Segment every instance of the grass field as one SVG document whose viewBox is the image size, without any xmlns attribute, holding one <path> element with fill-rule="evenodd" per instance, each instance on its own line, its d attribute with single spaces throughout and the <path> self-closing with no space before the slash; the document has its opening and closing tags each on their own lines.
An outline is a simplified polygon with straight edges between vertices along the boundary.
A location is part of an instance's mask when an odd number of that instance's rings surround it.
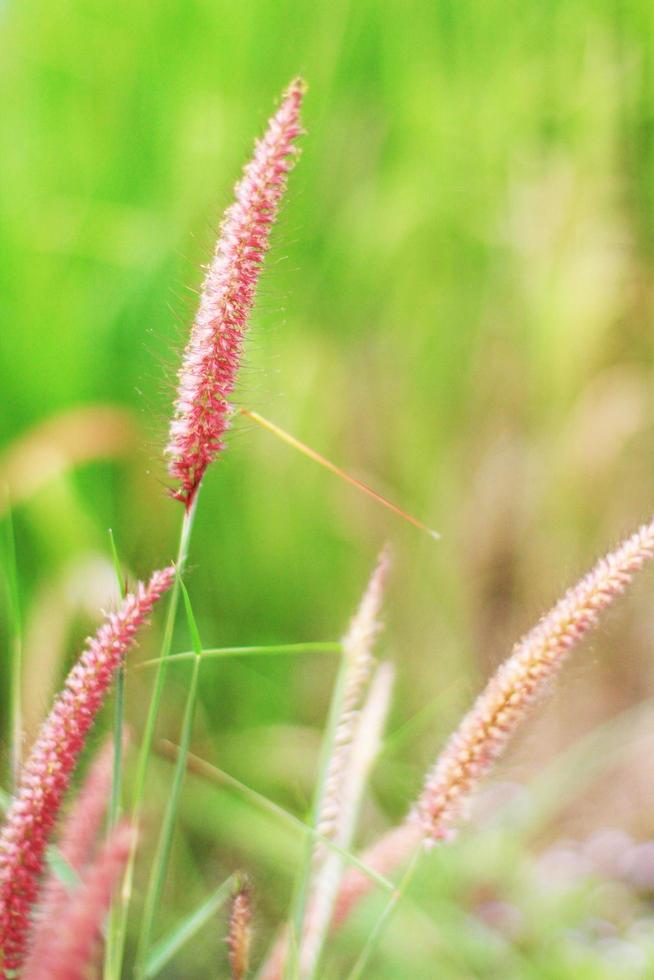
<svg viewBox="0 0 654 980">
<path fill-rule="evenodd" d="M 396 553 L 380 647 L 398 673 L 386 741 L 374 772 L 357 841 L 363 843 L 401 818 L 421 784 L 422 774 L 484 680 L 516 640 L 595 559 L 654 512 L 654 8 L 644 0 L 551 0 L 547 3 L 416 0 L 410 3 L 187 0 L 64 0 L 56 4 L 6 0 L 0 7 L 0 478 L 0 510 L 8 532 L 11 507 L 23 641 L 23 710 L 29 741 L 82 640 L 116 598 L 108 528 L 131 581 L 170 561 L 176 552 L 180 507 L 168 497 L 163 457 L 176 373 L 207 261 L 236 178 L 286 83 L 300 73 L 307 81 L 302 148 L 265 268 L 236 402 L 263 414 L 440 533 L 438 542 L 243 418 L 236 418 L 226 452 L 204 481 L 186 578 L 202 642 L 208 647 L 335 641 L 343 634 L 384 540 Z M 654 839 L 653 775 L 654 617 L 648 573 L 567 668 L 554 696 L 525 727 L 454 846 L 431 852 L 373 954 L 366 976 L 385 978 L 644 978 L 654 967 L 654 869 L 646 882 L 587 856 L 609 846 L 608 827 L 630 835 L 622 854 Z M 206 660 L 202 667 L 192 751 L 302 819 L 308 813 L 336 663 L 332 653 Z M 236 869 L 250 872 L 255 895 L 256 963 L 285 915 L 302 852 L 301 834 L 233 787 L 189 773 L 156 935 L 163 935 Z M 209 923 L 159 974 L 166 978 L 227 976 L 224 916 Z M 378 894 L 330 945 L 321 977 L 347 977 L 384 902 Z M 182 661 L 170 669 L 158 733 L 177 740 L 190 668 Z M 172 776 L 171 762 L 160 755 L 151 767 L 143 869 Z M 142 729 L 152 668 L 128 669 L 126 717 L 136 735 Z M 6 677 L 17 632 L 8 600 L 0 621 Z M 131 664 L 156 656 L 163 618 L 157 617 Z M 191 650 L 191 637 L 180 615 L 173 649 Z M 2 717 L 9 717 L 10 684 L 2 685 Z M 107 708 L 92 743 L 112 724 Z M 1 754 L 9 789 L 7 740 Z"/>
</svg>

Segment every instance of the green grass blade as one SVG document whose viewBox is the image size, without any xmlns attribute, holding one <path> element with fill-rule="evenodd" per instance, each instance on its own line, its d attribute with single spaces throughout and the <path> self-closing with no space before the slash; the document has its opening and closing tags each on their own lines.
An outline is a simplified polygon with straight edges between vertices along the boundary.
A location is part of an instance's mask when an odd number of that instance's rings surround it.
<svg viewBox="0 0 654 980">
<path fill-rule="evenodd" d="M 140 929 L 135 971 L 136 978 L 145 977 L 148 953 L 157 909 L 161 898 L 169 863 L 173 836 L 186 769 L 186 762 L 191 740 L 196 706 L 202 648 L 201 641 L 189 596 L 183 582 L 180 577 L 179 586 L 182 594 L 195 654 L 194 664 L 188 691 L 182 724 L 179 748 L 175 765 L 173 781 L 164 814 L 145 899 L 143 916 Z"/>
<path fill-rule="evenodd" d="M 342 642 L 316 641 L 300 643 L 264 645 L 233 646 L 203 649 L 202 659 L 238 656 L 273 655 L 287 655 L 321 653 L 342 653 Z M 186 651 L 169 655 L 166 659 L 168 663 L 186 660 L 193 660 L 196 655 L 194 651 Z M 138 670 L 160 664 L 163 658 L 154 658 L 138 664 L 134 669 Z"/>
<path fill-rule="evenodd" d="M 123 748 L 124 708 L 125 686 L 125 668 L 122 664 L 117 673 L 115 686 L 114 701 L 113 740 L 113 767 L 111 796 L 108 814 L 108 825 L 110 829 L 115 827 L 120 817 L 122 802 Z M 114 567 L 120 598 L 124 599 L 126 592 L 125 582 L 113 532 L 110 528 L 109 535 L 110 550 Z M 111 927 L 108 932 L 107 955 L 111 953 Z"/>
<path fill-rule="evenodd" d="M 394 884 L 387 878 L 366 865 L 353 854 L 342 848 L 327 837 L 318 832 L 315 828 L 283 808 L 267 797 L 243 783 L 235 777 L 198 756 L 190 752 L 187 755 L 187 762 L 192 765 L 194 772 L 215 783 L 222 784 L 235 790 L 256 807 L 278 818 L 283 822 L 297 830 L 303 835 L 308 835 L 312 841 L 321 843 L 342 856 L 346 863 L 356 867 L 382 889 L 391 893 L 395 888 Z M 162 747 L 166 753 L 176 757 L 178 747 L 164 739 Z"/>
<path fill-rule="evenodd" d="M 47 848 L 46 857 L 48 866 L 54 875 L 64 886 L 69 892 L 73 892 L 80 884 L 80 878 L 78 873 L 66 859 L 58 848 L 52 845 Z"/>
<path fill-rule="evenodd" d="M 109 830 L 115 827 L 120 819 L 122 804 L 123 770 L 123 743 L 125 684 L 125 666 L 121 665 L 116 676 L 114 695 L 113 734 L 113 760 L 111 794 L 108 811 L 107 825 Z M 108 916 L 104 959 L 106 970 L 112 962 L 120 928 L 120 915 L 115 902 L 112 902 Z M 112 528 L 108 531 L 110 551 L 114 568 L 118 590 L 121 599 L 125 598 L 126 588 L 120 560 Z"/>
<path fill-rule="evenodd" d="M 348 975 L 347 980 L 360 980 L 365 976 L 369 960 L 375 949 L 391 916 L 407 890 L 414 875 L 423 851 L 421 844 L 416 850 L 404 874 L 398 887 L 389 897 L 369 936 L 365 945 L 352 970 Z"/>
<path fill-rule="evenodd" d="M 186 944 L 210 921 L 229 898 L 237 876 L 233 875 L 217 888 L 215 892 L 211 895 L 154 946 L 147 959 L 143 976 L 148 980 L 155 977 Z"/>
</svg>

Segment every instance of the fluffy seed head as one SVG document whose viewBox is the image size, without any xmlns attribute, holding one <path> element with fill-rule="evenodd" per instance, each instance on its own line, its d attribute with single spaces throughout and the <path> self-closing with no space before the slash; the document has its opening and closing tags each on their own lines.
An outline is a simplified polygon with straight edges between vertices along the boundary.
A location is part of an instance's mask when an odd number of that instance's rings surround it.
<svg viewBox="0 0 654 980">
<path fill-rule="evenodd" d="M 169 472 L 176 484 L 171 494 L 190 508 L 207 466 L 224 447 L 223 437 L 229 423 L 229 398 L 234 388 L 246 331 L 263 259 L 269 247 L 270 230 L 277 216 L 289 172 L 297 151 L 294 142 L 301 132 L 299 114 L 304 88 L 301 80 L 295 80 L 286 91 L 279 109 L 270 121 L 264 137 L 256 143 L 253 157 L 235 191 L 235 201 L 226 212 L 213 258 L 206 271 L 199 306 L 178 377 L 178 389 L 166 452 Z"/>
<path fill-rule="evenodd" d="M 500 667 L 448 743 L 433 769 L 428 775 L 416 811 L 427 839 L 436 840 L 448 837 L 476 786 L 487 773 L 525 717 L 530 706 L 545 693 L 570 652 L 597 623 L 601 612 L 627 587 L 634 575 L 654 553 L 654 522 L 642 527 L 617 549 L 604 558 L 577 584 L 568 590 L 562 598 L 515 647 L 511 655 Z"/>
<path fill-rule="evenodd" d="M 83 877 L 80 884 L 60 912 L 56 928 L 53 932 L 46 956 L 35 959 L 30 958 L 23 973 L 24 980 L 85 980 L 90 974 L 100 942 L 102 926 L 111 901 L 112 893 L 123 871 L 134 840 L 134 829 L 128 822 L 117 826 L 100 851 L 96 859 Z"/>
<path fill-rule="evenodd" d="M 101 830 L 111 789 L 114 746 L 110 737 L 105 742 L 95 757 L 77 798 L 65 820 L 57 842 L 60 854 L 78 875 L 82 874 L 91 857 Z M 34 924 L 24 969 L 27 976 L 37 963 L 46 961 L 52 941 L 59 928 L 59 917 L 69 900 L 68 890 L 59 878 L 51 871 L 43 887 L 37 918 Z"/>
<path fill-rule="evenodd" d="M 3 955 L 2 966 L 7 970 L 19 968 L 24 956 L 31 909 L 37 897 L 46 848 L 65 792 L 90 728 L 110 686 L 116 671 L 134 640 L 138 629 L 162 594 L 171 586 L 175 576 L 175 569 L 170 567 L 154 573 L 147 586 L 139 583 L 135 592 L 124 599 L 118 612 L 109 615 L 94 637 L 89 639 L 85 650 L 67 677 L 64 687 L 42 727 L 21 774 L 20 783 L 0 835 L 0 949 Z"/>
</svg>

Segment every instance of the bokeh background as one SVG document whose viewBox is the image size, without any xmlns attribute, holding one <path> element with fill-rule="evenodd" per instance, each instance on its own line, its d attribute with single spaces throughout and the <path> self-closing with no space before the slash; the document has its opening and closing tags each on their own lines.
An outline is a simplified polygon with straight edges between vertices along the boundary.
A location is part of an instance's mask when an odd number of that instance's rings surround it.
<svg viewBox="0 0 654 980">
<path fill-rule="evenodd" d="M 335 640 L 342 634 L 383 541 L 392 540 L 396 558 L 381 649 L 398 667 L 389 741 L 375 772 L 360 840 L 402 816 L 430 760 L 478 688 L 517 638 L 595 558 L 654 511 L 653 351 L 654 347 L 654 8 L 645 0 L 552 0 L 546 4 L 468 0 L 333 0 L 311 4 L 293 0 L 117 0 L 5 1 L 0 7 L 0 472 L 3 517 L 12 499 L 25 645 L 25 712 L 31 734 L 80 642 L 115 594 L 107 531 L 111 527 L 129 575 L 144 576 L 175 553 L 181 508 L 167 497 L 162 456 L 177 364 L 196 302 L 196 291 L 235 180 L 282 89 L 298 72 L 308 80 L 303 148 L 266 266 L 237 401 L 266 415 L 442 533 L 437 543 L 264 432 L 239 420 L 202 490 L 188 580 L 205 645 Z M 648 573 L 573 660 L 551 701 L 525 729 L 456 847 L 431 855 L 378 952 L 371 977 L 645 977 L 653 959 L 654 829 L 653 765 L 654 617 Z M 193 750 L 300 816 L 306 814 L 335 665 L 328 656 L 206 663 Z M 160 932 L 237 867 L 251 871 L 256 886 L 259 953 L 284 912 L 301 848 L 297 835 L 232 791 L 189 776 Z M 221 922 L 179 956 L 167 977 L 225 975 Z M 324 976 L 345 976 L 379 909 L 372 901 L 333 948 Z M 172 669 L 160 730 L 176 738 L 188 668 Z M 128 675 L 128 718 L 138 734 L 151 674 Z M 171 765 L 163 759 L 153 768 L 152 821 L 167 791 Z M 136 658 L 156 655 L 156 626 Z M 11 631 L 5 602 L 2 657 L 8 657 Z M 190 645 L 180 619 L 177 649 Z"/>
</svg>

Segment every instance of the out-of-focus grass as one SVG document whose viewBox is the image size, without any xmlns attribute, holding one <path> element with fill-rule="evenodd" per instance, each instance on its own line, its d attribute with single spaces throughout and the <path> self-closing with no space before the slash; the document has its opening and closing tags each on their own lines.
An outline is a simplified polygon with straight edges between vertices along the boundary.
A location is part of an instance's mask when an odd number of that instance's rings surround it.
<svg viewBox="0 0 654 980">
<path fill-rule="evenodd" d="M 90 624 L 87 596 L 109 590 L 105 574 L 89 575 L 58 604 L 46 601 L 75 564 L 106 548 L 109 525 L 127 565 L 141 576 L 172 556 L 180 513 L 165 494 L 161 456 L 175 372 L 201 273 L 239 170 L 284 84 L 299 72 L 309 81 L 304 146 L 268 263 L 238 397 L 443 532 L 436 544 L 260 431 L 238 420 L 223 460 L 207 475 L 187 578 L 203 641 L 212 647 L 337 639 L 384 537 L 395 540 L 398 563 L 389 601 L 387 647 L 399 669 L 394 729 L 437 698 L 441 708 L 379 765 L 367 827 L 401 815 L 427 763 L 486 674 L 520 632 L 603 550 L 654 509 L 652 402 L 654 202 L 654 10 L 645 0 L 555 0 L 547 4 L 418 1 L 411 3 L 188 0 L 42 3 L 10 0 L 0 8 L 0 327 L 1 449 L 16 450 L 32 428 L 78 405 L 109 404 L 131 412 L 138 435 L 111 458 L 57 474 L 20 503 L 14 516 L 28 666 L 54 658 L 43 637 L 57 637 L 58 672 Z M 263 658 L 211 662 L 203 666 L 194 749 L 298 813 L 307 808 L 333 672 L 329 657 Z M 174 922 L 238 866 L 254 871 L 261 921 L 270 925 L 284 910 L 300 842 L 231 795 L 188 781 L 161 928 Z M 594 725 L 653 691 L 653 619 L 645 582 L 569 669 L 552 706 L 531 726 L 506 766 L 522 779 Z M 559 814 L 582 833 L 613 819 L 639 835 L 654 833 L 645 767 L 638 762 L 616 776 L 621 790 L 573 800 Z M 453 887 L 429 896 L 427 870 L 415 887 L 446 907 L 461 946 L 444 959 L 454 977 L 488 967 L 488 975 L 563 976 L 563 966 L 526 944 L 517 966 L 464 959 L 478 940 Z M 189 670 L 182 663 L 170 671 L 161 734 L 178 732 Z M 220 947 L 209 939 L 188 952 L 175 977 L 209 968 Z M 128 675 L 127 714 L 137 728 L 142 722 L 146 671 Z M 163 760 L 152 776 L 164 800 L 172 770 Z M 402 976 L 402 943 L 395 961 L 384 945 L 386 976 Z M 34 472 L 54 462 L 35 455 Z M 180 624 L 177 650 L 190 646 Z"/>
</svg>

